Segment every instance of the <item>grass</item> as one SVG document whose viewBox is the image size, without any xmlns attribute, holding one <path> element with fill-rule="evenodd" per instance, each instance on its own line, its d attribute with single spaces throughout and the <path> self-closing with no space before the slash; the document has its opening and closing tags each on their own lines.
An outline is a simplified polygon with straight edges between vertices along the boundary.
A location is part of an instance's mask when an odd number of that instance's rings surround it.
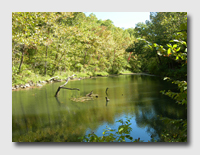
<svg viewBox="0 0 200 155">
<path fill-rule="evenodd" d="M 47 80 L 51 78 L 50 76 L 43 76 L 38 74 L 32 73 L 28 75 L 22 73 L 14 77 L 14 80 L 12 80 L 12 86 L 22 84 L 22 85 L 27 83 L 31 81 L 34 83 L 37 83 L 39 81 L 43 81 Z"/>
</svg>

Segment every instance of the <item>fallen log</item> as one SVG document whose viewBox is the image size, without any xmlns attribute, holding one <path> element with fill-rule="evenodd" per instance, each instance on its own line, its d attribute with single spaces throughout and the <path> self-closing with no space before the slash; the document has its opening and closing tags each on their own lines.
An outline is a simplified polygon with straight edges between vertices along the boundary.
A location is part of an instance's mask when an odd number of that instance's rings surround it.
<svg viewBox="0 0 200 155">
<path fill-rule="evenodd" d="M 61 88 L 65 89 L 74 90 L 80 90 L 77 88 L 68 88 L 64 87 L 68 82 L 70 78 L 72 78 L 77 75 L 74 74 L 73 75 L 67 78 L 66 83 L 62 84 L 64 85 L 59 86 L 56 92 L 55 96 L 56 98 Z"/>
</svg>

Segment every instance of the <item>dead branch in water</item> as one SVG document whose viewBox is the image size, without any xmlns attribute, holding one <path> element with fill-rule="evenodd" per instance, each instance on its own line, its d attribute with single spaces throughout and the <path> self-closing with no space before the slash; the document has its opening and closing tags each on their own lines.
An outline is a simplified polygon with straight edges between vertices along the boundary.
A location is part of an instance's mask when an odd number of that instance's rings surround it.
<svg viewBox="0 0 200 155">
<path fill-rule="evenodd" d="M 106 92 L 105 90 L 107 96 L 108 96 L 107 91 L 109 88 L 106 88 Z"/>
<path fill-rule="evenodd" d="M 55 96 L 56 98 L 61 88 L 65 89 L 74 90 L 80 90 L 77 88 L 68 88 L 64 87 L 68 82 L 70 78 L 72 78 L 77 75 L 74 74 L 73 75 L 67 78 L 66 83 L 62 84 L 64 85 L 59 86 L 56 92 Z"/>
<path fill-rule="evenodd" d="M 91 96 L 93 92 L 92 90 L 90 93 L 85 96 L 87 96 L 91 97 Z"/>
</svg>

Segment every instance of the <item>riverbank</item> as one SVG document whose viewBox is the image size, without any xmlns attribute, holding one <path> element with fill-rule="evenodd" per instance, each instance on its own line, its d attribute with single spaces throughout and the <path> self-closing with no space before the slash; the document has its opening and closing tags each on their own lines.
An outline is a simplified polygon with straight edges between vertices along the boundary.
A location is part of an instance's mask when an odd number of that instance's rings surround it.
<svg viewBox="0 0 200 155">
<path fill-rule="evenodd" d="M 83 78 L 88 78 L 94 76 L 103 75 L 107 75 L 109 74 L 105 72 L 95 73 L 95 75 L 90 72 L 80 73 L 82 72 L 73 72 L 70 71 L 66 72 L 56 72 L 53 77 L 48 76 L 50 75 L 43 76 L 38 74 L 32 73 L 29 75 L 25 75 L 23 74 L 16 78 L 12 82 L 12 90 L 24 89 L 27 88 L 40 87 L 47 83 L 57 82 L 61 82 L 66 80 L 67 78 L 68 77 L 74 74 L 76 74 L 76 76 L 77 80 Z"/>
<path fill-rule="evenodd" d="M 60 73 L 60 75 L 57 75 L 53 77 L 48 77 L 50 76 L 44 77 L 38 77 L 37 74 L 35 80 L 33 76 L 32 78 L 26 80 L 26 82 L 22 83 L 20 83 L 12 84 L 12 90 L 14 91 L 24 89 L 30 89 L 38 87 L 42 87 L 44 85 L 48 83 L 59 82 L 66 81 L 67 77 L 73 74 L 73 73 Z M 110 74 L 106 72 L 96 72 L 92 74 L 92 75 L 87 72 L 88 73 L 74 73 L 77 76 L 70 80 L 72 81 L 77 80 L 81 80 L 90 78 L 105 77 L 111 76 L 128 75 L 142 75 L 155 76 L 145 73 L 133 73 L 129 71 L 125 71 L 118 74 Z"/>
</svg>

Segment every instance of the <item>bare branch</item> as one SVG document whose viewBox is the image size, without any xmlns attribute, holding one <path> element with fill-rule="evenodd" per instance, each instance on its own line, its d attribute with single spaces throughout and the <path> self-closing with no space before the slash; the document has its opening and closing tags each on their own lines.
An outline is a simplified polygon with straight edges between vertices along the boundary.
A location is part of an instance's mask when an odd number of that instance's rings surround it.
<svg viewBox="0 0 200 155">
<path fill-rule="evenodd" d="M 72 88 L 60 87 L 64 89 L 75 90 L 81 90 L 77 88 Z"/>
<path fill-rule="evenodd" d="M 55 96 L 56 98 L 61 88 L 65 89 L 74 90 L 80 90 L 77 88 L 68 88 L 64 87 L 68 82 L 70 78 L 72 78 L 77 75 L 74 74 L 73 75 L 67 78 L 66 83 L 62 84 L 64 85 L 59 86 L 56 92 Z"/>
</svg>

